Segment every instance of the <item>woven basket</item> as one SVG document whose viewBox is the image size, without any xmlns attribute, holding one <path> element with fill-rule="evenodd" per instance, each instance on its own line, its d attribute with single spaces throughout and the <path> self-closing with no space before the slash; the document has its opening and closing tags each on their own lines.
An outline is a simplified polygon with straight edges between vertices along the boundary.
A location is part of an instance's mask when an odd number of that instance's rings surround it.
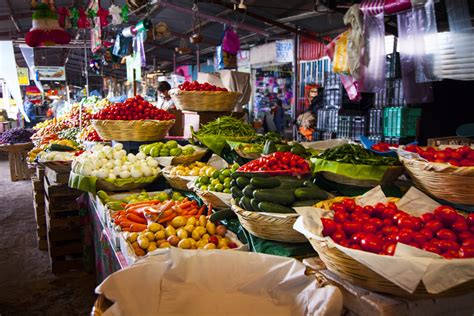
<svg viewBox="0 0 474 316">
<path fill-rule="evenodd" d="M 90 314 L 92 316 L 99 316 L 103 314 L 109 307 L 113 305 L 113 302 L 106 298 L 105 295 L 101 294 L 100 294 L 96 300 Z"/>
<path fill-rule="evenodd" d="M 196 111 L 208 111 L 215 112 L 232 111 L 235 107 L 240 99 L 242 94 L 238 92 L 212 91 L 182 91 L 178 89 L 172 89 L 169 93 L 177 109 L 181 110 Z"/>
<path fill-rule="evenodd" d="M 171 176 L 169 172 L 170 172 L 171 166 L 167 166 L 169 167 L 164 168 L 162 173 L 164 177 L 171 187 L 178 190 L 185 191 L 193 191 L 187 187 L 188 183 L 194 180 L 191 180 L 185 179 L 179 176 Z"/>
<path fill-rule="evenodd" d="M 180 156 L 174 157 L 171 162 L 172 165 L 177 165 L 182 164 L 187 165 L 192 163 L 198 161 L 204 157 L 207 152 L 207 148 L 206 150 L 195 151 L 192 155 Z"/>
<path fill-rule="evenodd" d="M 231 207 L 230 198 L 231 200 L 231 194 L 228 194 L 229 198 L 225 200 L 223 199 L 222 199 L 211 191 L 204 191 L 197 189 L 195 189 L 195 193 L 201 198 L 206 205 L 210 205 L 211 204 L 214 209 L 226 209 L 230 207 Z"/>
<path fill-rule="evenodd" d="M 232 203 L 232 209 L 237 215 L 242 226 L 252 234 L 260 238 L 275 241 L 291 243 L 303 243 L 308 241 L 305 236 L 293 229 L 293 226 L 298 216 L 290 216 L 282 217 L 280 213 L 273 216 L 267 213 L 263 213 L 247 211 Z"/>
<path fill-rule="evenodd" d="M 395 284 L 349 256 L 345 254 L 336 248 L 328 248 L 325 242 L 309 238 L 309 240 L 313 247 L 318 253 L 321 259 L 330 271 L 351 282 L 356 285 L 372 291 L 385 293 L 408 298 L 429 298 L 445 296 L 452 296 L 461 295 L 474 289 L 474 280 L 469 281 L 447 290 L 438 294 L 432 294 L 427 292 L 421 281 L 414 293 L 410 293 L 404 290 Z"/>
<path fill-rule="evenodd" d="M 150 180 L 145 182 L 137 183 L 129 183 L 121 185 L 118 185 L 112 182 L 106 181 L 102 179 L 97 179 L 96 184 L 96 189 L 98 190 L 111 191 L 128 191 L 142 188 L 149 184 L 153 183 L 160 175 L 155 176 L 157 177 L 150 177 Z"/>
<path fill-rule="evenodd" d="M 326 171 L 321 171 L 320 173 L 324 178 L 328 180 L 336 183 L 355 186 L 364 187 L 374 187 L 378 185 L 385 184 L 390 184 L 396 181 L 400 176 L 403 173 L 404 169 L 402 166 L 390 166 L 385 173 L 381 181 L 372 180 L 356 179 Z"/>
<path fill-rule="evenodd" d="M 417 187 L 434 197 L 445 200 L 449 202 L 465 205 L 474 205 L 474 167 L 462 167 L 448 166 L 438 169 L 431 163 L 417 159 L 408 159 L 401 157 L 399 158 Z"/>
<path fill-rule="evenodd" d="M 157 141 L 163 139 L 174 124 L 175 120 L 164 121 L 150 120 L 133 120 L 129 121 L 125 120 L 92 120 L 92 124 L 101 138 L 105 140 L 124 141 Z"/>
</svg>

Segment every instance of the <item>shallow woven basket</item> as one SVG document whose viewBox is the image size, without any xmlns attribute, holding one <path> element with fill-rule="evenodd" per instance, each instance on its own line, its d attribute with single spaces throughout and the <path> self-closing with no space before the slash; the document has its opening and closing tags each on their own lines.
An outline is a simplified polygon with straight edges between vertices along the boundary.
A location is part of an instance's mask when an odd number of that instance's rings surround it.
<svg viewBox="0 0 474 316">
<path fill-rule="evenodd" d="M 172 188 L 183 191 L 193 191 L 187 187 L 189 186 L 187 186 L 190 181 L 191 180 L 184 179 L 178 176 L 171 176 L 169 172 L 169 168 L 167 167 L 163 169 L 163 175 L 166 180 Z"/>
<path fill-rule="evenodd" d="M 445 200 L 449 202 L 465 205 L 474 205 L 474 167 L 457 167 L 451 166 L 441 171 L 437 171 L 430 167 L 431 164 L 421 160 L 415 159 L 407 159 L 400 157 L 401 161 L 405 167 L 409 175 L 417 187 L 434 197 Z"/>
<path fill-rule="evenodd" d="M 170 89 L 170 95 L 177 109 L 181 110 L 196 111 L 209 111 L 213 112 L 232 111 L 235 107 L 240 99 L 242 94 L 238 92 L 222 91 L 182 91 L 178 89 Z"/>
<path fill-rule="evenodd" d="M 149 184 L 153 183 L 161 175 L 158 175 L 149 181 L 141 183 L 128 183 L 120 186 L 115 184 L 111 182 L 106 181 L 102 179 L 97 179 L 96 184 L 96 190 L 113 191 L 128 191 L 142 188 Z"/>
<path fill-rule="evenodd" d="M 356 285 L 360 286 L 371 291 L 380 292 L 413 299 L 429 298 L 447 296 L 455 296 L 464 294 L 474 289 L 474 280 L 469 281 L 438 294 L 429 294 L 421 281 L 414 293 L 410 293 L 404 290 L 395 284 L 349 256 L 345 254 L 336 248 L 328 248 L 325 242 L 310 238 L 309 240 L 313 247 L 318 253 L 320 258 L 325 264 L 330 271 L 351 282 Z"/>
<path fill-rule="evenodd" d="M 203 201 L 206 205 L 207 205 L 211 204 L 214 209 L 228 209 L 230 206 L 231 208 L 230 199 L 228 204 L 217 196 L 211 191 L 204 191 L 197 189 L 196 188 L 195 192 Z M 227 195 L 231 196 L 231 193 Z"/>
<path fill-rule="evenodd" d="M 173 158 L 171 164 L 173 165 L 177 165 L 182 164 L 187 165 L 192 163 L 198 161 L 203 158 L 207 151 L 208 150 L 203 150 L 199 151 L 196 151 L 191 155 L 182 156 L 178 156 Z"/>
<path fill-rule="evenodd" d="M 101 138 L 105 140 L 126 141 L 157 141 L 163 139 L 174 124 L 175 120 L 164 121 L 150 120 L 92 120 L 92 124 Z"/>
<path fill-rule="evenodd" d="M 293 226 L 298 216 L 289 216 L 285 217 L 268 215 L 268 213 L 263 214 L 258 212 L 247 211 L 232 203 L 232 209 L 237 215 L 242 226 L 252 234 L 260 238 L 275 241 L 291 243 L 303 243 L 308 241 L 305 236 L 293 229 Z"/>
<path fill-rule="evenodd" d="M 320 173 L 324 178 L 328 180 L 336 183 L 355 186 L 364 187 L 374 187 L 378 185 L 385 184 L 390 184 L 396 181 L 400 176 L 404 170 L 403 166 L 392 166 L 387 169 L 381 181 L 371 180 L 356 179 L 341 175 L 330 172 L 322 171 Z"/>
</svg>

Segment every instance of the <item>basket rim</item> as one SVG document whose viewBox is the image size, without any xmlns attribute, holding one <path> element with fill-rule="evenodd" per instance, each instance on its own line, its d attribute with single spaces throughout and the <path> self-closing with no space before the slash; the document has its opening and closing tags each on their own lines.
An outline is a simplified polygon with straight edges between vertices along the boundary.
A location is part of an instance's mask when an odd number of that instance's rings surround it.
<svg viewBox="0 0 474 316">
<path fill-rule="evenodd" d="M 295 219 L 300 216 L 298 213 L 277 213 L 259 212 L 249 211 L 242 208 L 236 204 L 234 198 L 233 200 L 232 198 L 231 203 L 232 208 L 236 208 L 237 209 L 236 213 L 240 213 L 245 216 L 260 216 L 261 218 L 266 220 L 271 219 L 277 219 L 281 220 L 290 219 Z"/>
<path fill-rule="evenodd" d="M 185 94 L 183 95 L 190 94 L 198 94 L 215 95 L 220 94 L 225 95 L 223 94 L 230 95 L 242 95 L 242 93 L 241 92 L 231 91 L 189 91 L 177 89 L 171 89 L 169 92 L 170 95 L 176 95 Z"/>
<path fill-rule="evenodd" d="M 443 163 L 431 162 L 422 158 L 410 158 L 400 157 L 399 159 L 401 160 L 402 164 L 409 164 L 414 166 L 415 167 L 419 167 L 414 165 L 419 165 L 423 164 L 432 168 L 435 166 L 445 166 L 446 168 L 442 170 L 431 169 L 427 169 L 423 168 L 423 170 L 427 171 L 431 171 L 441 173 L 449 173 L 452 171 L 460 171 L 464 170 L 469 171 L 474 171 L 474 166 L 455 166 L 448 163 Z"/>
<path fill-rule="evenodd" d="M 90 121 L 96 124 L 96 122 L 100 123 L 104 122 L 123 123 L 143 123 L 147 122 L 158 123 L 169 123 L 173 122 L 173 124 L 176 120 L 175 119 L 167 120 L 148 120 L 150 119 L 142 120 L 100 120 L 94 119 Z"/>
</svg>

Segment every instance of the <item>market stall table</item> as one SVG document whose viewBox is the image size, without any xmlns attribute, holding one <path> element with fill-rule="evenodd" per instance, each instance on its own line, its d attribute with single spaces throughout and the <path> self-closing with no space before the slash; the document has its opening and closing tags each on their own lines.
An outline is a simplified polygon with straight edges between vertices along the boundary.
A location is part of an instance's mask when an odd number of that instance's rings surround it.
<svg viewBox="0 0 474 316">
<path fill-rule="evenodd" d="M 0 151 L 4 151 L 8 153 L 11 180 L 12 182 L 21 180 L 25 180 L 30 179 L 31 174 L 26 163 L 26 159 L 28 151 L 34 147 L 33 143 L 19 143 L 21 144 L 0 145 Z"/>
</svg>

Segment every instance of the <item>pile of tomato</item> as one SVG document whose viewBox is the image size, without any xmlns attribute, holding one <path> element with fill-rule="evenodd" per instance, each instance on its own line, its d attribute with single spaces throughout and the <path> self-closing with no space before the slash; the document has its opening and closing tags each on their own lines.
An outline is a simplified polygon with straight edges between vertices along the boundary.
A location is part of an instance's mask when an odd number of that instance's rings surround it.
<svg viewBox="0 0 474 316">
<path fill-rule="evenodd" d="M 97 113 L 93 115 L 93 119 L 100 120 L 158 120 L 163 121 L 175 119 L 174 115 L 169 113 L 165 110 L 159 109 L 144 99 L 139 94 L 133 98 L 128 99 L 122 103 L 115 103 L 106 107 Z"/>
<path fill-rule="evenodd" d="M 390 202 L 386 204 L 379 203 L 374 206 L 367 206 L 363 207 L 356 204 L 354 199 L 346 198 L 342 202 L 333 204 L 332 209 L 334 213 L 333 219 L 325 218 L 321 219 L 323 226 L 323 236 L 331 237 L 337 244 L 354 249 L 385 255 L 393 256 L 398 242 L 441 255 L 445 258 L 474 258 L 474 212 L 465 217 L 456 212 L 451 206 L 438 206 L 433 213 L 425 213 L 419 217 L 413 216 L 397 208 L 395 204 Z"/>
<path fill-rule="evenodd" d="M 379 142 L 371 146 L 371 149 L 381 152 L 388 152 L 390 151 L 390 147 L 397 147 L 399 146 L 395 144 L 391 144 L 383 142 Z"/>
<path fill-rule="evenodd" d="M 209 82 L 203 83 L 199 83 L 198 81 L 188 82 L 190 81 L 185 81 L 184 83 L 178 86 L 179 89 L 183 91 L 221 91 L 228 92 L 227 88 L 223 88 L 207 83 Z"/>
<path fill-rule="evenodd" d="M 425 148 L 413 145 L 406 145 L 405 150 L 412 152 L 417 153 L 423 158 L 431 162 L 442 163 L 448 163 L 454 166 L 466 167 L 469 166 L 474 166 L 474 151 L 471 147 L 467 146 L 463 146 L 456 149 L 450 148 L 448 147 L 442 150 L 437 149 L 433 147 L 429 147 Z"/>
<path fill-rule="evenodd" d="M 252 161 L 240 167 L 237 171 L 248 172 L 284 171 L 296 174 L 305 174 L 310 171 L 310 167 L 307 161 L 303 158 L 290 152 L 276 152 Z"/>
</svg>

